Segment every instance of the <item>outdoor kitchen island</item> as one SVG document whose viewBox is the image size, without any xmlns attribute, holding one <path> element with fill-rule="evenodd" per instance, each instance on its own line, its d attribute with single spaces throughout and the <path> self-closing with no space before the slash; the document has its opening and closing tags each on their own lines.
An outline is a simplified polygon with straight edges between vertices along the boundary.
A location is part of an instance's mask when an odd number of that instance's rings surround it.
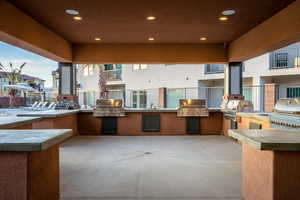
<svg viewBox="0 0 300 200">
<path fill-rule="evenodd" d="M 72 130 L 68 129 L 61 129 L 59 130 L 0 130 L 0 192 L 0 199 L 7 199 L 11 200 L 15 199 L 22 200 L 59 200 L 59 144 L 68 138 L 72 135 Z"/>
<path fill-rule="evenodd" d="M 299 199 L 300 193 L 299 187 L 300 183 L 300 131 L 292 130 L 229 130 L 229 135 L 234 138 L 242 142 L 242 177 L 243 199 L 247 200 L 258 199 L 269 200 L 292 199 Z"/>
<path fill-rule="evenodd" d="M 213 135 L 221 135 L 222 133 L 223 113 L 218 109 L 208 109 L 209 116 L 205 117 L 177 117 L 177 109 L 171 109 L 163 108 L 161 109 L 125 109 L 125 116 L 117 117 L 97 117 L 93 116 L 93 110 L 80 110 L 78 114 L 78 129 L 79 135 L 104 135 L 106 130 L 112 129 L 111 135 L 122 135 L 184 135 L 189 134 L 187 128 L 190 123 L 196 125 L 191 129 L 193 129 L 190 134 Z M 103 124 L 111 124 L 112 127 L 105 128 Z M 149 125 L 146 121 L 149 120 Z"/>
</svg>

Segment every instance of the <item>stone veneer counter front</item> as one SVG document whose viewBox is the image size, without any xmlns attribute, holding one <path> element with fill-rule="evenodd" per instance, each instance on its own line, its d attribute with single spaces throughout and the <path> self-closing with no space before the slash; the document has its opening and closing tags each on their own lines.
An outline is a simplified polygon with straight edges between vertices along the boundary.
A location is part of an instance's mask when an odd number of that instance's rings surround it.
<svg viewBox="0 0 300 200">
<path fill-rule="evenodd" d="M 300 131 L 283 130 L 276 129 L 272 130 L 230 130 L 228 135 L 242 142 L 242 177 L 243 199 L 248 200 L 286 200 L 299 199 L 300 195 L 300 189 L 299 191 L 300 181 Z"/>
</svg>

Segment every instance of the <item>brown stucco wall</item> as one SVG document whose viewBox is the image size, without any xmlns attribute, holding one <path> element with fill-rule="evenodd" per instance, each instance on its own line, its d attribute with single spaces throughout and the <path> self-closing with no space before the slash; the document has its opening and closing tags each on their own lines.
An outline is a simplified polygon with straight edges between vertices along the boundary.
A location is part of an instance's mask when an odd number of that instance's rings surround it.
<svg viewBox="0 0 300 200">
<path fill-rule="evenodd" d="M 0 2 L 0 18 L 3 20 L 0 20 L 0 40 L 21 48 L 25 49 L 43 56 L 57 61 L 63 62 L 72 61 L 72 47 L 70 43 L 64 39 L 22 12 L 18 9 L 6 1 L 2 0 Z"/>
</svg>

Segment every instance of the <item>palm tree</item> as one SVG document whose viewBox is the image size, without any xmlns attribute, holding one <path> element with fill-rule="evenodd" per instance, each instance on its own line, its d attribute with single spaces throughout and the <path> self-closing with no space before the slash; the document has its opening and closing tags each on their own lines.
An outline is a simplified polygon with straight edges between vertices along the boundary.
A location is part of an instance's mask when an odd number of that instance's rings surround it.
<svg viewBox="0 0 300 200">
<path fill-rule="evenodd" d="M 18 67 L 14 67 L 12 63 L 10 62 L 8 67 L 3 66 L 1 62 L 0 65 L 0 70 L 4 72 L 5 72 L 5 76 L 7 77 L 9 81 L 9 85 L 13 85 L 18 83 L 21 82 L 21 74 L 23 69 L 26 64 L 25 62 Z M 10 108 L 15 106 L 16 104 L 16 97 L 15 97 L 17 90 L 12 88 L 9 88 L 8 95 L 9 93 L 10 101 Z"/>
</svg>

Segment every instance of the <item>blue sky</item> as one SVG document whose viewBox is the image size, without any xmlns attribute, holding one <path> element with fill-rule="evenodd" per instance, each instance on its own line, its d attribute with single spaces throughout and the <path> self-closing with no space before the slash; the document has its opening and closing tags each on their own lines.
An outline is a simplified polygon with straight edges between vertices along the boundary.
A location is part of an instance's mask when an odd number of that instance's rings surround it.
<svg viewBox="0 0 300 200">
<path fill-rule="evenodd" d="M 0 61 L 4 66 L 8 66 L 8 63 L 11 62 L 16 66 L 20 65 L 24 62 L 28 63 L 24 67 L 23 73 L 26 74 L 33 76 L 38 77 L 46 81 L 45 84 L 46 87 L 52 87 L 52 77 L 51 75 L 52 71 L 56 70 L 58 66 L 57 62 L 48 59 L 38 55 L 22 49 L 13 46 L 2 42 L 0 42 Z"/>
</svg>

